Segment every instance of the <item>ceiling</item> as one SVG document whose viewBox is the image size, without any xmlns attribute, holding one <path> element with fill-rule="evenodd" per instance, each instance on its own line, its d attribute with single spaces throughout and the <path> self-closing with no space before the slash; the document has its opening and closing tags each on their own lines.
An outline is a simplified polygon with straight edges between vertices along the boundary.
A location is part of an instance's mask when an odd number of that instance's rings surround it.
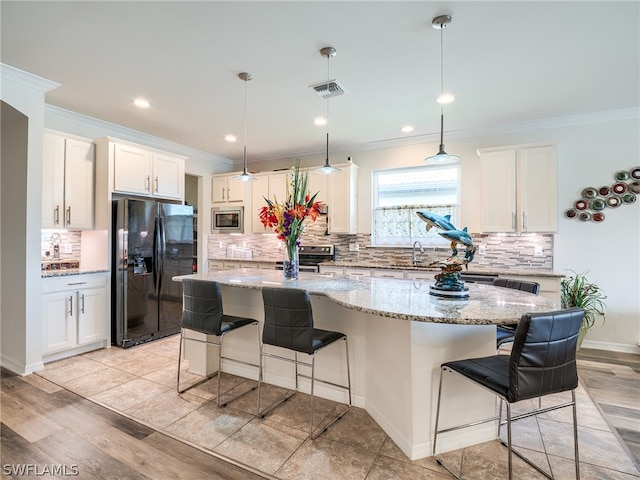
<svg viewBox="0 0 640 480">
<path fill-rule="evenodd" d="M 327 101 L 318 97 L 309 85 L 326 80 L 328 72 L 344 86 L 348 93 L 328 100 L 331 149 L 346 149 L 406 138 L 437 140 L 440 106 L 435 101 L 440 92 L 440 31 L 431 28 L 432 17 L 448 13 L 454 20 L 444 32 L 444 89 L 455 93 L 457 101 L 445 107 L 445 135 L 547 118 L 637 107 L 640 103 L 640 1 L 497 2 L 361 1 L 282 1 L 116 2 L 106 1 L 42 2 L 2 0 L 1 5 L 1 62 L 62 84 L 46 95 L 46 103 L 234 160 L 242 160 L 245 84 L 236 76 L 245 70 L 254 76 L 247 86 L 247 142 L 249 163 L 270 158 L 318 153 L 324 150 L 326 127 L 314 126 L 313 119 L 326 113 Z M 145 111 L 132 106 L 132 100 L 139 95 L 148 99 L 153 106 Z M 328 62 L 318 51 L 332 45 L 338 54 Z M 236 133 L 240 141 L 232 145 L 223 139 L 227 133 Z M 407 123 L 415 126 L 414 132 L 406 134 L 399 129 Z"/>
</svg>

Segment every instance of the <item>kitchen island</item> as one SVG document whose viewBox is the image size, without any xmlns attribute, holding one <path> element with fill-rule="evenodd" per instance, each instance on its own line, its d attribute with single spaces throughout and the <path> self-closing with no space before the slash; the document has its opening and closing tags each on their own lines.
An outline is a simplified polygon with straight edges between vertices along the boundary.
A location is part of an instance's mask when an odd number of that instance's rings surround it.
<svg viewBox="0 0 640 480">
<path fill-rule="evenodd" d="M 299 280 L 284 283 L 281 271 L 239 269 L 173 277 L 177 281 L 188 277 L 221 282 L 225 314 L 251 317 L 261 322 L 264 318 L 261 291 L 264 286 L 305 289 L 310 292 L 316 327 L 345 332 L 349 337 L 354 405 L 365 408 L 409 458 L 416 459 L 430 455 L 440 367 L 444 361 L 496 354 L 495 325 L 517 322 L 523 313 L 554 310 L 555 305 L 545 298 L 514 290 L 478 284 L 469 284 L 469 299 L 447 299 L 429 295 L 430 282 L 387 278 L 351 278 L 346 276 L 301 273 Z M 447 412 L 443 412 L 441 425 L 446 426 L 446 421 L 466 422 L 490 416 L 495 405 L 494 397 L 452 377 L 447 384 Z M 317 357 L 317 376 L 335 383 L 345 382 L 343 349 L 329 348 Z M 258 355 L 254 329 L 247 329 L 225 339 L 226 353 L 256 364 Z M 456 431 L 438 443 L 444 449 L 454 449 L 492 439 L 496 433 L 493 425 L 486 424 L 467 431 Z M 191 369 L 203 374 L 215 371 L 215 352 L 207 353 L 194 341 L 185 353 Z M 265 381 L 289 388 L 294 386 L 293 367 L 270 362 L 266 364 Z M 330 387 L 317 387 L 316 395 L 342 402 L 346 402 L 345 393 Z M 257 371 L 225 364 L 222 370 L 256 380 Z M 301 382 L 300 389 L 308 392 L 308 384 Z"/>
</svg>

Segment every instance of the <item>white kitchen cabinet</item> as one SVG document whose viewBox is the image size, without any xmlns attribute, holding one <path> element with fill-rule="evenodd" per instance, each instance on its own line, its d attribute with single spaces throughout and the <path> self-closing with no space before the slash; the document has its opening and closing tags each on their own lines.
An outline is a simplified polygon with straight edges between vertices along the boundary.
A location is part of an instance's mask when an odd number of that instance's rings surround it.
<svg viewBox="0 0 640 480">
<path fill-rule="evenodd" d="M 344 268 L 341 267 L 329 266 L 320 265 L 319 268 L 321 274 L 343 275 L 344 275 Z"/>
<path fill-rule="evenodd" d="M 435 275 L 440 272 L 434 271 L 421 271 L 413 270 L 411 271 L 406 271 L 405 277 L 408 279 L 416 280 L 431 281 L 435 281 Z"/>
<path fill-rule="evenodd" d="M 334 175 L 328 176 L 326 182 L 326 201 L 328 208 L 328 230 L 330 234 L 357 234 L 357 198 L 358 166 L 352 163 L 337 165 L 343 172 Z"/>
<path fill-rule="evenodd" d="M 42 200 L 42 228 L 92 229 L 94 224 L 94 177 L 95 165 L 94 146 L 91 140 L 75 137 L 62 133 L 47 130 L 44 135 L 43 142 L 43 177 Z"/>
<path fill-rule="evenodd" d="M 359 277 L 371 277 L 372 273 L 371 269 L 361 268 L 345 268 L 344 271 L 344 275 L 347 276 L 356 278 Z"/>
<path fill-rule="evenodd" d="M 64 351 L 72 351 L 76 348 L 89 346 L 100 348 L 105 346 L 107 338 L 107 326 L 109 318 L 107 296 L 107 277 L 104 273 L 43 278 L 42 308 L 43 312 L 43 354 L 47 355 Z"/>
<path fill-rule="evenodd" d="M 274 197 L 279 203 L 283 203 L 286 199 L 286 184 L 288 171 L 284 172 L 277 172 L 266 174 L 256 175 L 257 180 L 252 182 L 251 205 L 249 211 L 252 233 L 273 233 L 272 229 L 264 227 L 259 218 L 259 213 L 261 208 L 267 205 L 265 199 L 267 197 L 270 201 L 274 201 Z"/>
<path fill-rule="evenodd" d="M 317 194 L 315 201 L 319 201 L 323 203 L 327 202 L 326 198 L 327 194 L 326 188 L 327 182 L 327 175 L 320 173 L 314 173 L 313 171 L 309 171 L 308 176 L 308 182 L 307 189 L 310 196 Z"/>
<path fill-rule="evenodd" d="M 106 137 L 96 141 L 100 176 L 99 174 L 98 181 L 107 183 L 109 192 L 114 193 L 183 201 L 184 197 L 185 165 L 185 157 Z"/>
<path fill-rule="evenodd" d="M 401 279 L 405 278 L 405 272 L 401 270 L 379 269 L 372 269 L 372 276 L 378 278 L 394 278 Z"/>
<path fill-rule="evenodd" d="M 216 204 L 225 203 L 239 203 L 245 201 L 245 193 L 250 182 L 245 182 L 232 177 L 239 174 L 212 175 L 212 203 Z"/>
<path fill-rule="evenodd" d="M 557 228 L 557 168 L 556 149 L 552 146 L 534 147 L 479 151 L 482 167 L 483 231 L 487 233 L 496 232 L 518 233 L 535 232 L 554 233 Z"/>
</svg>

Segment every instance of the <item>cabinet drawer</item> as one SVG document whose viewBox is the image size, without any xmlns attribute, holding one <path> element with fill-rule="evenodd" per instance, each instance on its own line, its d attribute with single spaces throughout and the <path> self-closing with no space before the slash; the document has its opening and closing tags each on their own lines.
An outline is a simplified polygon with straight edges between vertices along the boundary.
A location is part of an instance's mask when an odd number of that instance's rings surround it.
<svg viewBox="0 0 640 480">
<path fill-rule="evenodd" d="M 418 271 L 406 271 L 406 279 L 422 280 L 429 281 L 435 281 L 434 277 L 439 272 L 429 271 L 422 272 Z"/>
<path fill-rule="evenodd" d="M 343 273 L 347 276 L 356 277 L 370 277 L 372 274 L 371 270 L 367 269 L 353 268 L 345 268 Z"/>
<path fill-rule="evenodd" d="M 68 290 L 74 290 L 88 288 L 94 288 L 105 287 L 107 282 L 107 275 L 103 274 L 87 274 L 85 275 L 73 275 L 56 277 L 44 278 L 42 286 L 42 292 L 45 293 Z"/>
<path fill-rule="evenodd" d="M 372 277 L 383 278 L 398 278 L 402 279 L 405 278 L 404 271 L 399 271 L 379 269 L 376 269 L 372 270 Z"/>
</svg>

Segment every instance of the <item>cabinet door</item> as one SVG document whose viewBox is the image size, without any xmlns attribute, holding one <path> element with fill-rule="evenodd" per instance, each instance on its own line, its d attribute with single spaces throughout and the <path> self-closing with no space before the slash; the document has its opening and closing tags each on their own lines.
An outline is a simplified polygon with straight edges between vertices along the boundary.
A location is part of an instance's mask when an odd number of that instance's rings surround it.
<svg viewBox="0 0 640 480">
<path fill-rule="evenodd" d="M 343 273 L 347 276 L 352 277 L 371 277 L 372 273 L 370 269 L 356 268 L 345 268 Z"/>
<path fill-rule="evenodd" d="M 259 216 L 259 212 L 262 207 L 266 205 L 265 198 L 269 198 L 269 179 L 267 175 L 263 175 L 261 176 L 257 176 L 257 180 L 252 182 L 251 207 L 245 211 L 245 216 L 248 215 L 250 219 L 252 233 L 268 233 L 272 231 L 271 229 L 266 229 L 260 221 Z"/>
<path fill-rule="evenodd" d="M 64 169 L 65 139 L 61 136 L 46 132 L 43 139 L 43 181 L 42 190 L 42 228 L 62 228 L 64 215 Z"/>
<path fill-rule="evenodd" d="M 328 230 L 332 234 L 357 234 L 357 175 L 358 167 L 352 163 L 347 165 L 339 165 L 342 170 L 341 174 L 331 175 L 327 179 Z"/>
<path fill-rule="evenodd" d="M 77 328 L 79 345 L 104 340 L 107 338 L 107 311 L 106 288 L 93 288 L 91 289 L 82 289 L 77 292 L 78 304 L 77 308 L 78 314 L 78 323 Z"/>
<path fill-rule="evenodd" d="M 121 144 L 114 144 L 114 182 L 113 191 L 148 196 L 151 194 L 151 153 L 143 149 Z"/>
<path fill-rule="evenodd" d="M 153 162 L 153 179 L 152 194 L 157 197 L 182 200 L 184 195 L 184 159 L 165 154 L 155 153 L 152 154 Z"/>
<path fill-rule="evenodd" d="M 382 278 L 397 278 L 401 279 L 405 278 L 404 271 L 389 270 L 383 269 L 375 269 L 371 271 L 373 277 Z"/>
<path fill-rule="evenodd" d="M 64 184 L 65 196 L 65 202 L 64 223 L 67 228 L 80 229 L 93 229 L 94 217 L 94 172 L 95 168 L 94 151 L 94 146 L 92 142 L 82 141 L 74 139 L 67 139 L 65 153 L 65 180 Z"/>
<path fill-rule="evenodd" d="M 483 153 L 481 156 L 482 170 L 483 226 L 483 232 L 516 232 L 516 150 L 506 150 L 504 151 Z"/>
<path fill-rule="evenodd" d="M 227 187 L 227 177 L 213 176 L 212 179 L 212 203 L 226 203 Z"/>
<path fill-rule="evenodd" d="M 555 232 L 557 228 L 557 165 L 554 147 L 534 147 L 520 150 L 518 168 L 518 194 L 519 214 L 518 223 L 521 232 Z"/>
<path fill-rule="evenodd" d="M 244 202 L 245 188 L 247 188 L 247 184 L 253 182 L 246 182 L 239 179 L 233 179 L 231 175 L 226 177 L 227 201 L 230 202 Z"/>
<path fill-rule="evenodd" d="M 286 185 L 288 173 L 284 172 L 282 173 L 276 173 L 268 175 L 269 191 L 269 199 L 272 200 L 276 199 L 279 203 L 283 203 L 286 199 Z"/>
<path fill-rule="evenodd" d="M 308 192 L 310 196 L 318 193 L 315 200 L 321 202 L 326 203 L 326 186 L 327 176 L 321 173 L 317 173 L 309 172 L 308 177 Z"/>
<path fill-rule="evenodd" d="M 42 295 L 42 301 L 43 321 L 42 325 L 43 337 L 43 354 L 54 352 L 70 348 L 75 346 L 76 327 L 75 327 L 77 308 L 75 291 L 61 291 Z"/>
</svg>

